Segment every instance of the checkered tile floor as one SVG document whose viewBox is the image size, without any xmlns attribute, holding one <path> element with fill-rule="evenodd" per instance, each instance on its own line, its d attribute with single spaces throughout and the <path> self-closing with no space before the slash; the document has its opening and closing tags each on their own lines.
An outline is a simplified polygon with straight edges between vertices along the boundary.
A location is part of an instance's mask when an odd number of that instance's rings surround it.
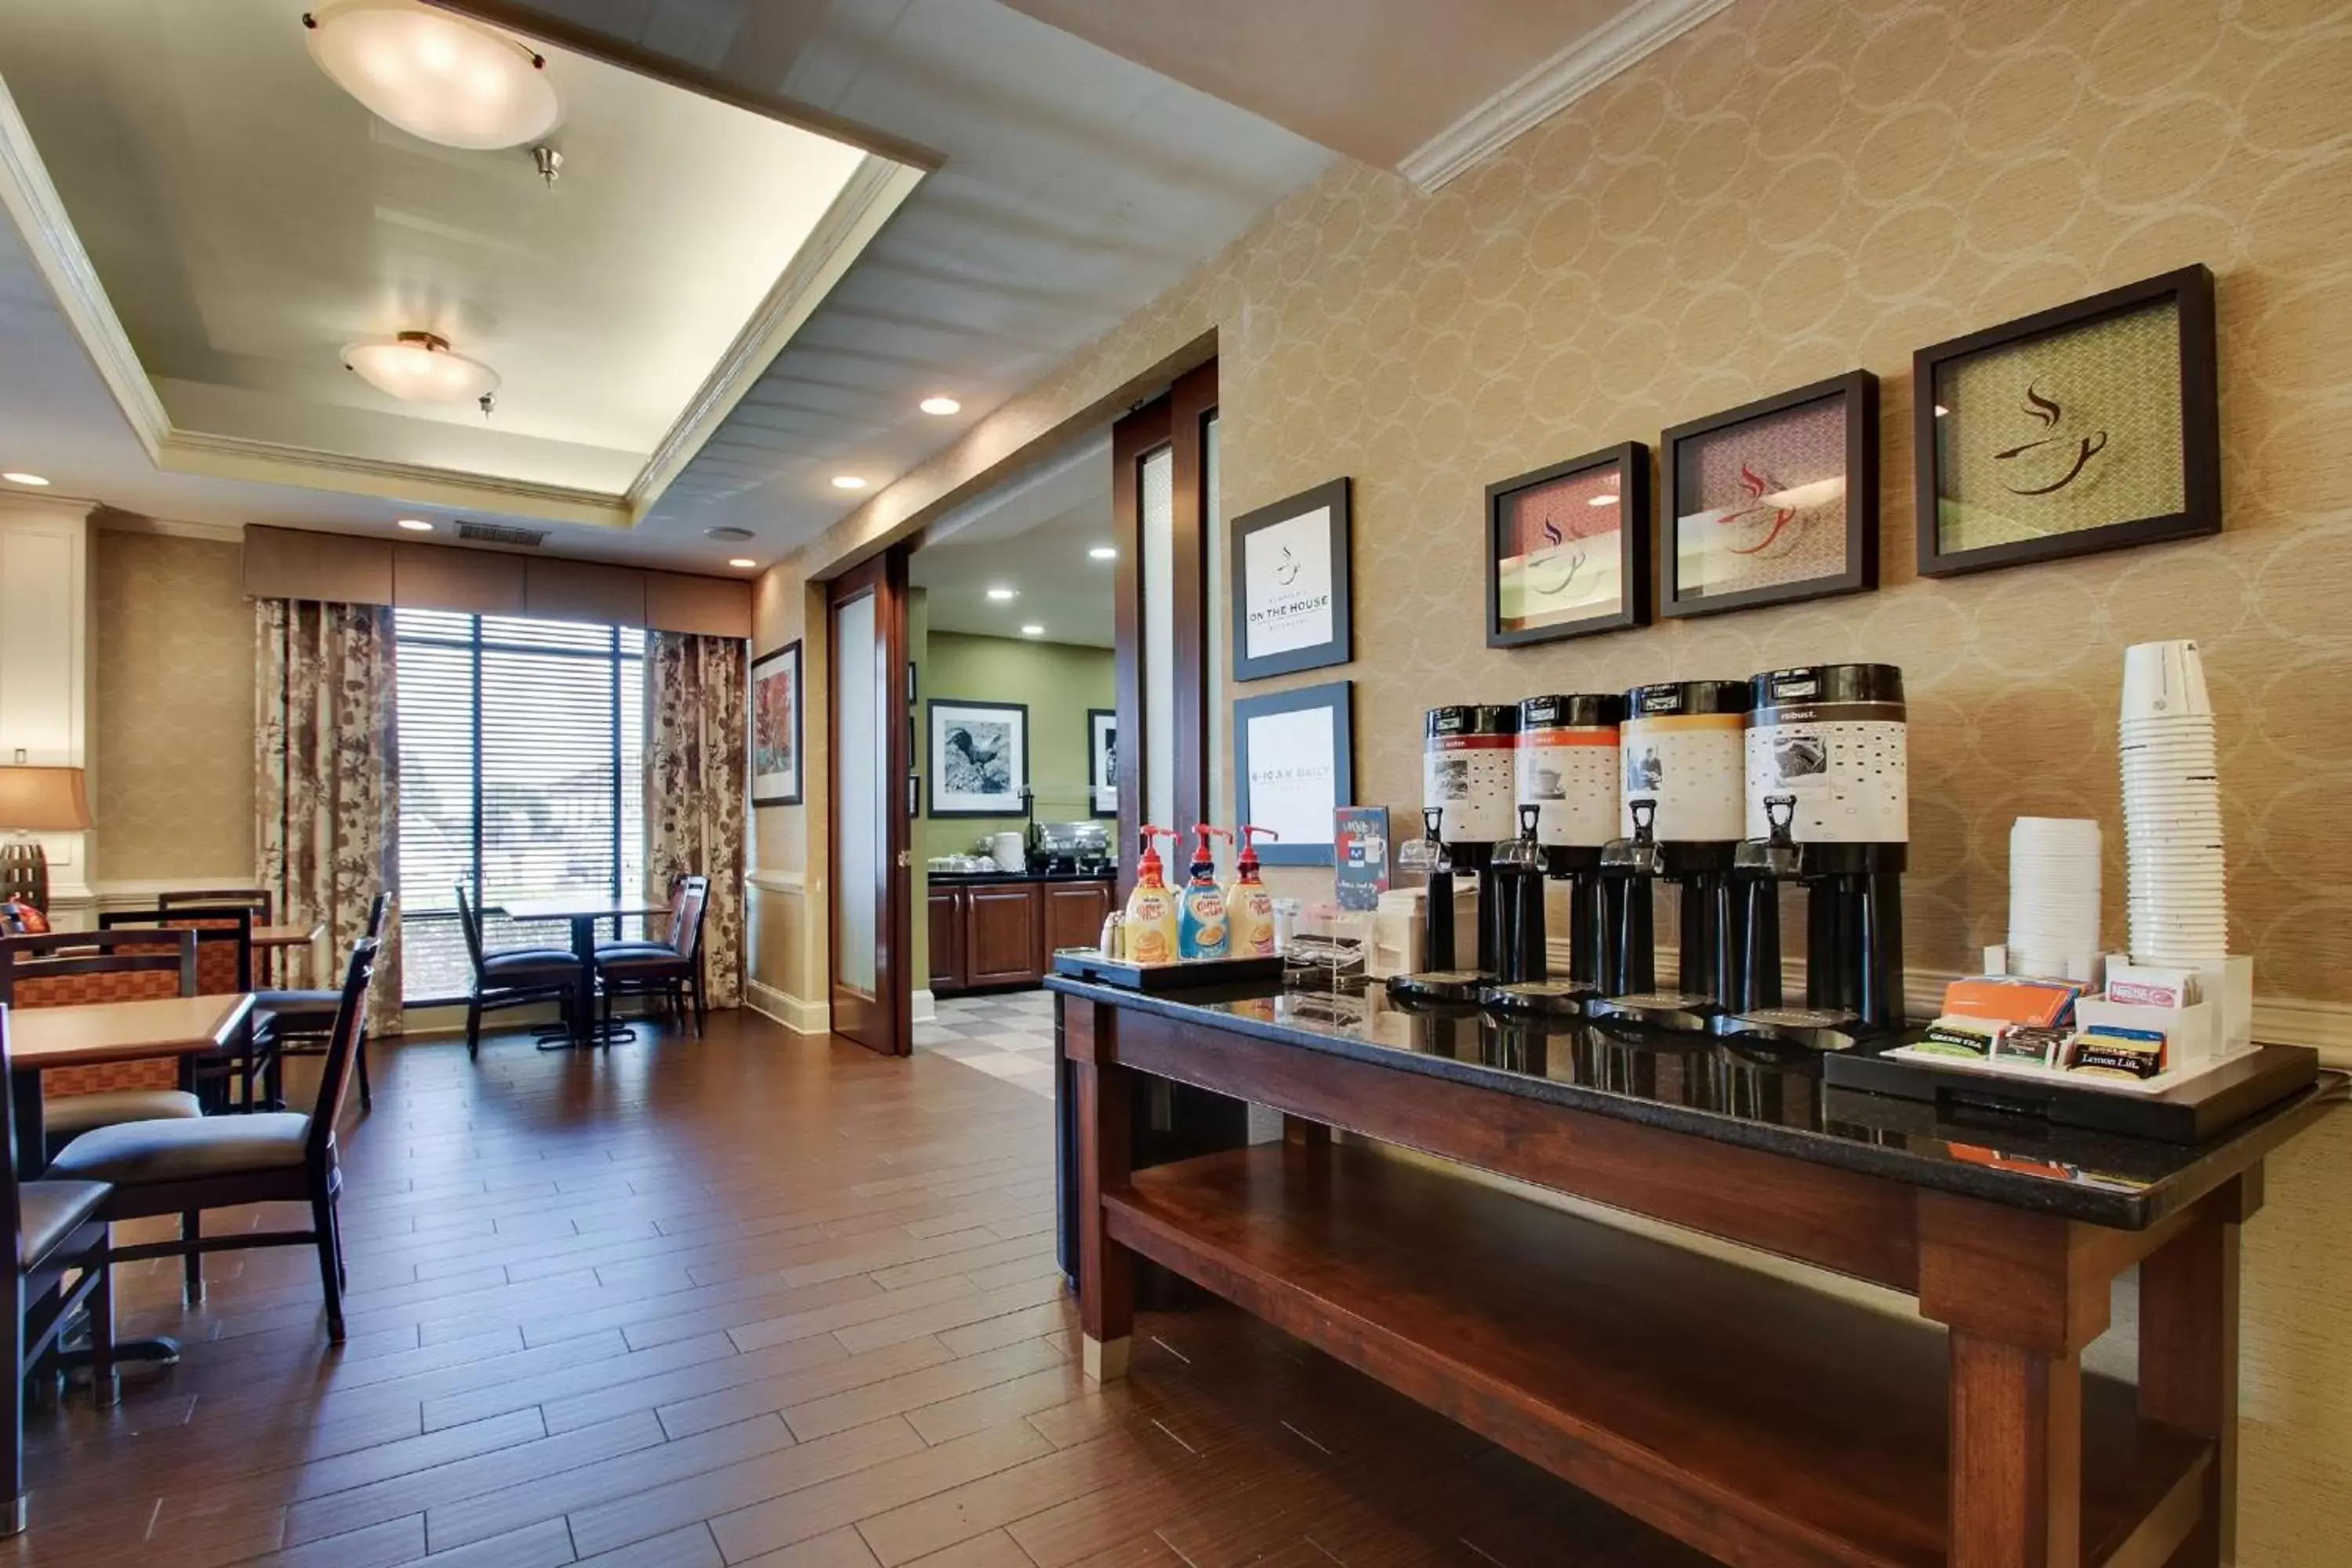
<svg viewBox="0 0 2352 1568">
<path fill-rule="evenodd" d="M 956 1058 L 967 1066 L 992 1074 L 1050 1100 L 1055 1093 L 1052 994 L 1041 989 L 939 998 L 935 1003 L 937 1019 L 914 1025 L 913 1042 L 917 1047 Z"/>
</svg>

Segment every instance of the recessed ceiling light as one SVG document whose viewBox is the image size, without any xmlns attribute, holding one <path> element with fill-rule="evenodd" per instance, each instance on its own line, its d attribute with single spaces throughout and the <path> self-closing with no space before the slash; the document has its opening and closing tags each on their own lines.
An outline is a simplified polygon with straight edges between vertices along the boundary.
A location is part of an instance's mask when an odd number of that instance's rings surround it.
<svg viewBox="0 0 2352 1568">
<path fill-rule="evenodd" d="M 925 398 L 919 405 L 921 412 L 930 416 L 950 416 L 960 412 L 961 407 L 961 402 L 952 397 L 941 395 Z"/>
<path fill-rule="evenodd" d="M 37 488 L 47 488 L 51 482 L 47 477 L 23 471 L 0 472 L 0 479 L 14 484 Z"/>
<path fill-rule="evenodd" d="M 730 567 L 740 569 L 751 569 L 757 567 L 757 562 L 751 558 L 741 557 L 730 558 L 728 563 Z"/>
<path fill-rule="evenodd" d="M 1023 626 L 1020 629 L 1023 635 L 1026 637 L 1040 637 L 1044 635 L 1045 629 L 1041 625 L 1028 624 Z"/>
<path fill-rule="evenodd" d="M 1612 494 L 1601 494 L 1589 498 L 1587 505 L 1597 508 L 1616 505 L 1619 498 Z"/>
<path fill-rule="evenodd" d="M 413 518 L 403 518 L 396 521 L 396 526 L 403 530 L 420 532 L 433 531 L 435 525 L 427 520 Z"/>
<path fill-rule="evenodd" d="M 1115 547 L 1108 545 L 1097 545 L 1089 549 L 1088 553 L 1090 558 L 1099 561 L 1116 560 L 1118 552 Z"/>
<path fill-rule="evenodd" d="M 844 474 L 833 476 L 831 484 L 835 488 L 846 490 L 857 490 L 866 488 L 869 481 L 861 476 Z"/>
<path fill-rule="evenodd" d="M 997 585 L 986 588 L 986 595 L 989 599 L 1001 602 L 1013 600 L 1017 595 L 1017 590 L 1009 586 Z"/>
<path fill-rule="evenodd" d="M 305 15 L 306 44 L 314 60 L 331 79 L 379 117 L 423 140 L 464 150 L 495 150 L 535 142 L 555 125 L 562 107 L 547 74 L 545 58 L 520 40 L 482 24 L 408 0 L 339 0 Z"/>
<path fill-rule="evenodd" d="M 495 393 L 501 382 L 497 373 L 485 363 L 453 350 L 446 339 L 426 331 L 403 331 L 394 337 L 366 339 L 345 345 L 341 358 L 347 367 L 381 391 L 404 401 L 437 404 L 481 399 Z"/>
</svg>

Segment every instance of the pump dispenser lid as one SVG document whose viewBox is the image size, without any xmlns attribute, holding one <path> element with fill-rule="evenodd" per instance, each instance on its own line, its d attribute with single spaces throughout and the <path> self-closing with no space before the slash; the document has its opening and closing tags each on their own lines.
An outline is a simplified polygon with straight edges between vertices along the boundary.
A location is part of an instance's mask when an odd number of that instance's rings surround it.
<svg viewBox="0 0 2352 1568">
<path fill-rule="evenodd" d="M 1154 825 L 1146 824 L 1139 828 L 1140 853 L 1138 864 L 1139 882 L 1147 885 L 1158 885 L 1162 882 L 1163 863 L 1154 846 L 1154 839 L 1164 837 L 1172 840 L 1176 834 L 1171 829 Z"/>
<path fill-rule="evenodd" d="M 1236 864 L 1237 876 L 1244 879 L 1255 879 L 1260 864 L 1255 847 L 1255 837 L 1262 837 L 1278 841 L 1281 835 L 1273 830 L 1254 825 L 1244 824 L 1237 828 L 1237 837 L 1241 847 Z"/>
</svg>

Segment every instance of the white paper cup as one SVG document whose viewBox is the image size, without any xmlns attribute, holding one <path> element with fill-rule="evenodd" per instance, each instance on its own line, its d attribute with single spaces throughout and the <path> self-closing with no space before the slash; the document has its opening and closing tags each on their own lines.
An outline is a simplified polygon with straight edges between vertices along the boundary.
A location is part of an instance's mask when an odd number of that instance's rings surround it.
<svg viewBox="0 0 2352 1568">
<path fill-rule="evenodd" d="M 2182 639 L 2134 645 L 2126 649 L 2121 717 L 2126 720 L 2177 714 L 2210 715 L 2211 705 L 2197 643 Z"/>
</svg>

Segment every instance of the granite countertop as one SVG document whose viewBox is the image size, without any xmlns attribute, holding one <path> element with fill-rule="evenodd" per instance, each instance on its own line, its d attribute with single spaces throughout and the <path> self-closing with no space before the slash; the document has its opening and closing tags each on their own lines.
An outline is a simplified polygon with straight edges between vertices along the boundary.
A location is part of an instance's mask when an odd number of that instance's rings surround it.
<svg viewBox="0 0 2352 1568">
<path fill-rule="evenodd" d="M 2157 1223 L 2209 1189 L 2224 1160 L 2242 1162 L 2247 1139 L 2268 1150 L 2295 1134 L 2347 1093 L 2346 1075 L 2323 1071 L 2316 1085 L 2242 1122 L 2206 1145 L 2181 1145 L 1988 1114 L 1948 1120 L 1933 1105 L 1824 1085 L 1819 1054 L 1613 1019 L 1505 1018 L 1466 1005 L 1406 1005 L 1392 1000 L 1382 984 L 1306 989 L 1266 984 L 1151 994 L 1049 973 L 1045 986 L 1066 994 L 1623 1120 L 2098 1225 L 2137 1229 Z"/>
<path fill-rule="evenodd" d="M 962 872 L 926 871 L 927 879 L 933 884 L 965 885 L 1034 882 L 1110 882 L 1113 875 L 1108 871 L 1093 873 L 1012 871 L 996 870 Z"/>
</svg>

